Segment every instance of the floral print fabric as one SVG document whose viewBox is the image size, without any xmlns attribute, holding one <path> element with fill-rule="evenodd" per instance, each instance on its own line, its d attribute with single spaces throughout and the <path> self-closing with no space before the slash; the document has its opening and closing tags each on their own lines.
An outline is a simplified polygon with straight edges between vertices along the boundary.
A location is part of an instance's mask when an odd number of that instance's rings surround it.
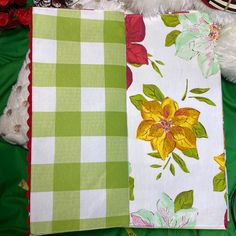
<svg viewBox="0 0 236 236">
<path fill-rule="evenodd" d="M 217 57 L 214 52 L 214 48 L 216 44 L 216 40 L 218 39 L 219 35 L 219 26 L 213 23 L 207 14 L 198 12 L 199 13 L 180 15 L 179 18 L 180 22 L 183 27 L 183 31 L 178 37 L 176 41 L 176 52 L 177 56 L 190 61 L 193 57 L 197 56 L 198 63 L 201 70 L 204 76 L 208 77 L 219 72 L 220 69 Z"/>
<path fill-rule="evenodd" d="M 141 226 L 153 228 L 153 227 L 174 228 L 193 228 L 196 224 L 197 216 L 198 212 L 196 208 L 192 208 L 193 200 L 193 191 L 184 192 L 179 194 L 174 201 L 165 193 L 161 193 L 161 198 L 157 202 L 156 207 L 157 209 L 155 213 L 147 210 L 140 210 L 131 214 L 132 221 L 135 226 Z M 183 201 L 187 201 L 184 199 L 188 199 L 189 204 L 184 206 L 182 205 L 180 210 L 178 204 Z"/>
<path fill-rule="evenodd" d="M 150 101 L 142 103 L 141 113 L 144 120 L 140 124 L 137 131 L 137 138 L 143 140 L 147 141 L 151 141 L 152 149 L 158 151 L 162 160 L 165 160 L 170 153 L 176 148 L 182 151 L 196 148 L 196 137 L 191 128 L 198 122 L 200 112 L 194 109 L 190 108 L 178 108 L 178 104 L 170 98 L 166 97 L 161 104 L 157 101 Z"/>
<path fill-rule="evenodd" d="M 214 53 L 214 49 L 218 35 L 218 26 L 213 23 L 207 15 L 197 12 L 187 14 L 165 15 L 151 19 L 143 19 L 142 16 L 131 15 L 126 18 L 127 44 L 127 104 L 129 145 L 130 178 L 130 189 L 131 193 L 130 202 L 130 226 L 145 228 L 185 228 L 208 229 L 224 229 L 227 205 L 226 183 L 224 157 L 224 145 L 222 105 L 221 82 L 218 60 Z"/>
<path fill-rule="evenodd" d="M 132 84 L 133 80 L 132 69 L 131 71 L 130 66 L 135 67 L 139 67 L 143 65 L 147 65 L 151 64 L 152 68 L 162 77 L 163 77 L 161 72 L 159 68 L 159 65 L 164 65 L 163 61 L 153 60 L 154 59 L 150 53 L 148 53 L 146 48 L 140 43 L 144 40 L 146 33 L 146 29 L 142 15 L 127 15 L 125 19 L 126 29 L 126 50 L 127 64 L 128 62 L 127 69 L 127 89 Z"/>
<path fill-rule="evenodd" d="M 182 30 L 175 29 L 168 33 L 165 40 L 165 46 L 168 47 L 175 45 L 176 49 L 176 55 L 179 57 L 188 61 L 192 60 L 193 58 L 197 58 L 198 64 L 201 70 L 204 77 L 207 78 L 219 72 L 220 68 L 219 66 L 218 59 L 214 51 L 215 51 L 216 42 L 219 36 L 219 25 L 215 24 L 209 17 L 206 13 L 194 12 L 194 13 L 174 15 L 163 15 L 162 20 L 165 26 L 173 28 L 181 24 Z"/>
</svg>

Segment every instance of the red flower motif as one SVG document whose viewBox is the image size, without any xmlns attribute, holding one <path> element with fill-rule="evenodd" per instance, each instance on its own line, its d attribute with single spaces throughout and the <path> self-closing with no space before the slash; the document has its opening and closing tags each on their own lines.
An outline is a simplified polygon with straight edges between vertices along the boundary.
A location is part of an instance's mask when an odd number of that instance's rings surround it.
<svg viewBox="0 0 236 236">
<path fill-rule="evenodd" d="M 145 25 L 143 20 L 143 16 L 141 15 L 127 15 L 125 20 L 126 26 L 126 39 L 127 43 L 136 42 L 140 42 L 144 40 L 146 31 L 145 29 Z"/>
<path fill-rule="evenodd" d="M 146 48 L 142 45 L 138 44 L 127 44 L 127 51 L 126 49 L 127 57 L 127 62 L 133 64 L 137 64 L 141 65 L 144 64 L 148 64 L 147 52 Z"/>
<path fill-rule="evenodd" d="M 146 50 L 144 46 L 140 45 L 135 42 L 140 42 L 144 40 L 145 36 L 145 26 L 142 15 L 127 15 L 125 19 L 126 27 L 126 33 L 127 53 L 127 62 L 133 64 L 148 64 L 147 50 Z"/>
<path fill-rule="evenodd" d="M 24 6 L 26 4 L 26 0 L 0 0 L 0 6 L 4 7 L 8 5 L 15 4 L 19 6 Z"/>
<path fill-rule="evenodd" d="M 17 9 L 16 12 L 16 16 L 21 24 L 25 26 L 29 25 L 30 24 L 31 16 L 31 12 L 30 8 L 26 8 L 28 9 Z"/>
<path fill-rule="evenodd" d="M 11 1 L 12 0 L 0 0 L 0 6 L 3 6 L 4 7 L 8 5 Z"/>
<path fill-rule="evenodd" d="M 126 29 L 126 51 L 127 63 L 134 64 L 140 64 L 138 65 L 148 64 L 147 50 L 146 49 L 143 45 L 136 43 L 143 41 L 145 37 L 146 31 L 145 26 L 142 15 L 127 15 L 125 19 Z M 127 90 L 131 84 L 133 80 L 132 76 L 132 72 L 128 66 L 127 67 Z"/>
<path fill-rule="evenodd" d="M 133 81 L 133 77 L 131 69 L 127 66 L 126 69 L 126 89 L 128 89 L 132 83 Z"/>
<path fill-rule="evenodd" d="M 19 9 L 19 7 L 21 7 L 25 5 L 26 4 L 26 0 L 0 0 L 0 30 L 2 31 L 5 29 L 11 29 L 15 28 L 20 24 L 25 25 L 25 26 L 30 24 L 31 18 L 31 10 L 30 8 L 26 9 Z"/>
<path fill-rule="evenodd" d="M 7 25 L 9 21 L 9 17 L 8 13 L 2 12 L 0 12 L 0 27 L 3 27 Z"/>
</svg>

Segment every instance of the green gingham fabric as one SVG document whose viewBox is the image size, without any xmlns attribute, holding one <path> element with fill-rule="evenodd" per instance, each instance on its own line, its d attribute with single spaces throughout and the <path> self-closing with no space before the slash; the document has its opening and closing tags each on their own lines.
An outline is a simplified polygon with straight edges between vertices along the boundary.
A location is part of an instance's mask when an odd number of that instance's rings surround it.
<svg viewBox="0 0 236 236">
<path fill-rule="evenodd" d="M 125 36 L 124 17 L 122 12 L 83 11 L 55 9 L 33 8 L 33 47 L 32 100 L 32 142 L 31 205 L 31 234 L 43 234 L 123 226 L 127 226 L 129 221 L 128 167 L 127 156 L 126 86 Z"/>
</svg>

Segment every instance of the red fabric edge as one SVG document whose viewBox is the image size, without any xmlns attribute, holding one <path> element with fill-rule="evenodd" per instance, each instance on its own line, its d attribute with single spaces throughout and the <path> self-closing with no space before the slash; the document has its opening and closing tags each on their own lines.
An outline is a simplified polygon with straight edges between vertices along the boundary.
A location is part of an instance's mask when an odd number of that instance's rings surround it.
<svg viewBox="0 0 236 236">
<path fill-rule="evenodd" d="M 28 166 L 27 170 L 28 172 L 28 176 L 27 183 L 29 187 L 29 189 L 26 194 L 27 196 L 28 201 L 27 206 L 28 217 L 27 220 L 27 224 L 29 224 L 29 228 L 27 232 L 30 236 L 30 203 L 31 183 L 31 149 L 32 129 L 32 17 L 32 7 L 30 7 L 30 15 L 29 34 L 28 33 L 29 41 L 29 59 L 30 61 L 29 66 L 30 72 L 28 77 L 29 83 L 28 89 L 29 93 L 28 101 L 29 105 L 28 110 L 29 117 L 27 121 L 27 122 L 29 129 L 27 133 L 28 138 L 29 140 L 27 144 L 28 152 L 27 158 Z"/>
</svg>

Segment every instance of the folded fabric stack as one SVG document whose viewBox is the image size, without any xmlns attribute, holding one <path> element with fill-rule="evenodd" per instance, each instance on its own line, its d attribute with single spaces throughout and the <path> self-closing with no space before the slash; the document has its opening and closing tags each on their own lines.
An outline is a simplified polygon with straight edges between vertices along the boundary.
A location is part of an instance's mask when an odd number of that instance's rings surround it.
<svg viewBox="0 0 236 236">
<path fill-rule="evenodd" d="M 175 15 L 165 15 L 151 19 L 144 19 L 139 15 L 125 15 L 121 12 L 103 11 L 82 11 L 59 9 L 34 8 L 32 30 L 32 103 L 31 172 L 31 189 L 30 210 L 31 230 L 32 234 L 44 234 L 115 227 L 224 229 L 224 218 L 227 207 L 226 200 L 226 189 L 221 85 L 219 66 L 214 51 L 215 41 L 218 35 L 218 28 L 211 21 L 207 15 L 197 12 Z"/>
</svg>

